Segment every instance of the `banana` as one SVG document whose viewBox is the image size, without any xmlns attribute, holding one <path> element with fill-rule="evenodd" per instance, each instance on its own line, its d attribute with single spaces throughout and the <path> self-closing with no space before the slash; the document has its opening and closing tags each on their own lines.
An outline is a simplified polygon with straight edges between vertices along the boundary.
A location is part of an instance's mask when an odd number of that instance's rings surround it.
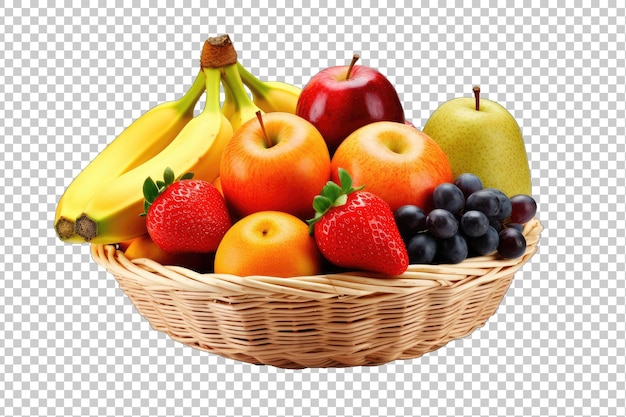
<svg viewBox="0 0 626 417">
<path fill-rule="evenodd" d="M 237 64 L 235 63 L 220 68 L 222 81 L 225 86 L 225 90 L 230 90 L 235 104 L 233 113 L 229 119 L 234 132 L 242 125 L 252 119 L 256 119 L 256 113 L 262 110 L 252 101 L 247 92 L 238 71 Z"/>
<path fill-rule="evenodd" d="M 54 227 L 59 238 L 68 243 L 79 243 L 85 241 L 75 231 L 75 220 L 82 212 L 85 206 L 108 182 L 147 161 L 165 148 L 177 135 L 193 117 L 194 107 L 204 91 L 206 85 L 204 72 L 200 71 L 190 89 L 178 100 L 163 103 L 147 111 L 132 123 L 95 157 L 69 185 L 58 202 L 55 214 Z"/>
<path fill-rule="evenodd" d="M 101 188 L 96 196 L 89 201 L 76 223 L 76 231 L 86 242 L 102 244 L 120 242 L 146 233 L 145 217 L 140 216 L 144 209 L 143 183 L 147 177 L 160 178 L 165 168 L 170 166 L 177 176 L 193 171 L 195 179 L 201 179 L 211 182 L 219 176 L 219 169 L 223 150 L 232 136 L 233 130 L 227 118 L 221 113 L 220 100 L 220 70 L 216 68 L 203 68 L 206 80 L 206 101 L 204 110 L 186 125 L 169 145 L 150 160 L 118 177 Z"/>
<path fill-rule="evenodd" d="M 232 117 L 236 110 L 236 105 L 235 100 L 232 93 L 226 84 L 223 83 L 222 87 L 223 86 L 225 98 L 222 107 L 222 113 L 228 120 Z"/>
<path fill-rule="evenodd" d="M 238 71 L 243 82 L 250 90 L 253 97 L 253 101 L 259 108 L 265 112 L 286 112 L 295 114 L 297 104 L 301 91 L 299 87 L 286 83 L 278 81 L 262 81 L 249 72 L 239 61 L 237 64 Z"/>
</svg>

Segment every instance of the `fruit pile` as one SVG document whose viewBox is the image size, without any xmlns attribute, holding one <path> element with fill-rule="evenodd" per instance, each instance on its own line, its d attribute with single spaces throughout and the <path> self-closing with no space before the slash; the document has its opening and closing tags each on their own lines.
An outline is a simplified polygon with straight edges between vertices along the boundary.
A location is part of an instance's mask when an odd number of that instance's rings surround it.
<svg viewBox="0 0 626 417">
<path fill-rule="evenodd" d="M 315 275 L 333 270 L 365 270 L 393 276 L 403 274 L 411 263 L 458 263 L 470 256 L 498 254 L 506 259 L 523 256 L 526 246 L 521 226 L 535 216 L 537 205 L 530 192 L 530 174 L 521 131 L 512 115 L 495 102 L 480 97 L 480 90 L 474 89 L 474 98 L 457 98 L 440 105 L 421 131 L 406 120 L 400 98 L 392 84 L 380 71 L 358 64 L 357 54 L 349 65 L 330 67 L 317 72 L 302 89 L 279 81 L 261 81 L 238 62 L 237 54 L 228 35 L 208 38 L 203 46 L 197 78 L 181 99 L 155 106 L 137 119 L 101 152 L 70 184 L 57 205 L 54 227 L 61 241 L 72 243 L 115 244 L 130 259 L 147 257 L 163 264 L 184 266 L 195 270 L 243 276 L 262 275 L 282 277 Z M 196 117 L 193 110 L 203 94 L 206 98 L 203 110 Z"/>
</svg>

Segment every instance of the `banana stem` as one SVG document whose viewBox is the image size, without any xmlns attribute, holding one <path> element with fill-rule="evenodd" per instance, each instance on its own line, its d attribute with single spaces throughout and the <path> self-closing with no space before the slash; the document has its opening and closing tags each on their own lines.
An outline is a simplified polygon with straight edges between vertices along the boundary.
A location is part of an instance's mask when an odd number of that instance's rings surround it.
<svg viewBox="0 0 626 417">
<path fill-rule="evenodd" d="M 200 59 L 201 67 L 219 68 L 236 63 L 237 59 L 237 54 L 228 35 L 219 36 L 208 38 L 204 43 Z"/>
<path fill-rule="evenodd" d="M 253 95 L 257 95 L 261 96 L 267 93 L 269 87 L 262 81 L 256 77 L 251 73 L 239 62 L 237 62 L 237 69 L 243 82 L 251 91 Z"/>
<path fill-rule="evenodd" d="M 225 101 L 229 101 L 233 103 L 235 103 L 235 99 L 230 89 L 226 83 L 223 83 L 225 97 Z"/>
<path fill-rule="evenodd" d="M 257 106 L 252 101 L 244 87 L 241 77 L 236 64 L 234 64 L 221 68 L 222 80 L 227 86 L 232 94 L 237 108 L 240 109 L 247 106 Z"/>
<path fill-rule="evenodd" d="M 202 94 L 206 89 L 206 83 L 204 71 L 201 68 L 194 81 L 194 82 L 187 92 L 179 99 L 180 106 L 184 109 L 192 109 L 198 101 Z"/>
<path fill-rule="evenodd" d="M 74 221 L 63 216 L 61 216 L 57 221 L 54 226 L 58 236 L 61 240 L 65 241 L 75 236 L 75 223 Z"/>
<path fill-rule="evenodd" d="M 202 71 L 204 71 L 205 79 L 205 83 L 204 87 L 206 92 L 206 98 L 205 107 L 203 111 L 209 113 L 214 112 L 221 113 L 221 106 L 219 92 L 220 94 L 220 86 L 221 74 L 219 70 L 210 68 L 206 68 Z"/>
</svg>

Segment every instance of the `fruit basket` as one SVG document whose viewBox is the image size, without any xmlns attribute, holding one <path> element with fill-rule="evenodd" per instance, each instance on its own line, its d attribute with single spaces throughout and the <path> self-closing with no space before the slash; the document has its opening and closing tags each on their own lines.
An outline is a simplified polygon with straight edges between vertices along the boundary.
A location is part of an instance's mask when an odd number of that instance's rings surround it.
<svg viewBox="0 0 626 417">
<path fill-rule="evenodd" d="M 203 274 L 181 267 L 165 266 L 146 258 L 130 260 L 114 245 L 91 244 L 91 253 L 94 260 L 112 274 L 141 315 L 147 319 L 153 328 L 186 345 L 239 361 L 285 368 L 317 368 L 379 365 L 401 359 L 412 359 L 437 349 L 455 339 L 464 337 L 483 325 L 495 313 L 515 274 L 536 252 L 542 228 L 540 221 L 535 218 L 524 225 L 527 247 L 524 255 L 516 259 L 503 259 L 495 255 L 468 258 L 461 263 L 445 265 L 411 265 L 403 275 L 393 278 L 373 273 L 355 272 L 288 278 L 261 276 L 244 277 L 222 274 Z"/>
</svg>

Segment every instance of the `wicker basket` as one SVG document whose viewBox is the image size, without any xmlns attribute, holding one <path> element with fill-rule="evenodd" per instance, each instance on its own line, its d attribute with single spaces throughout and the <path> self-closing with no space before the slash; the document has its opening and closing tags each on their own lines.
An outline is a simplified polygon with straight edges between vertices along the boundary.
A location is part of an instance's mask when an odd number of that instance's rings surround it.
<svg viewBox="0 0 626 417">
<path fill-rule="evenodd" d="M 439 348 L 452 340 L 464 337 L 483 325 L 495 312 L 512 281 L 514 273 L 536 253 L 542 225 L 536 218 L 525 225 L 524 231 L 527 241 L 527 251 L 520 259 L 506 260 L 491 256 L 470 258 L 457 265 L 411 265 L 406 273 L 396 279 L 362 272 L 290 278 L 280 278 L 263 276 L 245 277 L 216 274 L 200 274 L 185 268 L 164 266 L 148 259 L 129 260 L 112 245 L 92 245 L 92 255 L 95 261 L 115 276 L 121 288 L 138 310 L 155 329 L 166 333 L 176 341 L 235 360 L 284 368 L 307 368 L 379 365 L 395 360 L 415 358 Z"/>
</svg>

